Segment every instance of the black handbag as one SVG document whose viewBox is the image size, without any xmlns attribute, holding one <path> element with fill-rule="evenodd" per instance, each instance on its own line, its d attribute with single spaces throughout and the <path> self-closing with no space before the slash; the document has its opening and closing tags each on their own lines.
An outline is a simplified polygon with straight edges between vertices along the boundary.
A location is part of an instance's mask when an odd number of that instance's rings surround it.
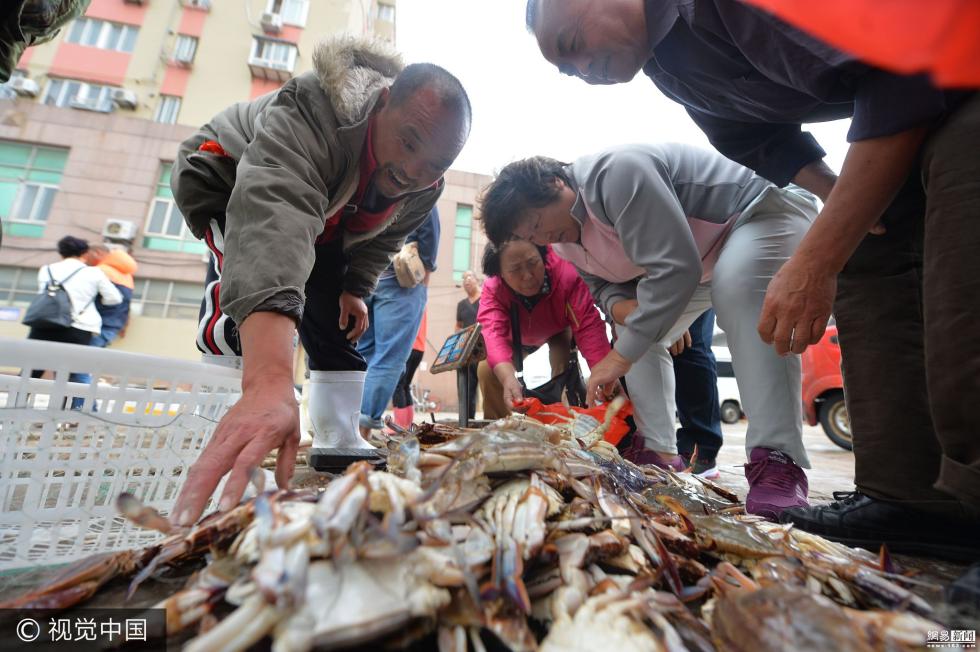
<svg viewBox="0 0 980 652">
<path fill-rule="evenodd" d="M 569 358 L 565 371 L 553 377 L 543 385 L 532 389 L 528 389 L 523 378 L 523 348 L 521 338 L 519 316 L 517 303 L 512 303 L 510 313 L 513 355 L 513 363 L 525 397 L 531 397 L 536 398 L 545 404 L 549 404 L 562 402 L 563 393 L 569 405 L 584 407 L 586 403 L 586 389 L 579 365 L 577 348 L 573 337 L 571 344 Z"/>
<path fill-rule="evenodd" d="M 64 287 L 67 282 L 84 267 L 79 268 L 60 281 L 55 280 L 48 265 L 47 270 L 49 279 L 45 287 L 32 301 L 25 313 L 21 323 L 30 327 L 47 328 L 70 328 L 73 321 L 73 308 L 70 297 Z M 89 302 L 83 310 L 88 309 Z"/>
</svg>

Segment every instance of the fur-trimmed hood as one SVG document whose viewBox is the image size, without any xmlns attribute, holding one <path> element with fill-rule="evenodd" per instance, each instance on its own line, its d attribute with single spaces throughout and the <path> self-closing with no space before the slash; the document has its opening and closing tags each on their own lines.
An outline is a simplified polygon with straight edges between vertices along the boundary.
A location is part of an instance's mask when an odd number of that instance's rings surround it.
<svg viewBox="0 0 980 652">
<path fill-rule="evenodd" d="M 364 111 L 369 101 L 378 90 L 389 86 L 404 66 L 401 57 L 383 41 L 358 38 L 348 35 L 342 35 L 321 41 L 315 47 L 313 57 L 314 68 L 321 87 L 326 93 L 340 122 L 344 124 L 352 124 L 364 117 Z"/>
</svg>

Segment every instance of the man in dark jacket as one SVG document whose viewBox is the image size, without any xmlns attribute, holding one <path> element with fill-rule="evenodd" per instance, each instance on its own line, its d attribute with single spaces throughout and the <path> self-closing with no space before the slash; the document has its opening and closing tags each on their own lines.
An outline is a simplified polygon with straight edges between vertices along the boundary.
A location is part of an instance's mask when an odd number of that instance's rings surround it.
<svg viewBox="0 0 980 652">
<path fill-rule="evenodd" d="M 719 151 L 781 186 L 793 182 L 817 194 L 826 204 L 796 253 L 771 282 L 759 326 L 760 335 L 781 353 L 799 353 L 821 337 L 832 308 L 838 322 L 854 443 L 857 488 L 832 505 L 786 512 L 783 519 L 831 538 L 872 547 L 886 541 L 892 549 L 965 555 L 976 548 L 976 525 L 980 507 L 980 440 L 976 439 L 972 402 L 963 397 L 980 395 L 980 340 L 963 337 L 964 327 L 980 322 L 980 234 L 974 223 L 980 203 L 975 181 L 980 175 L 980 99 L 937 91 L 924 76 L 903 76 L 876 69 L 831 48 L 763 12 L 733 0 L 529 0 L 526 20 L 544 56 L 563 72 L 597 85 L 630 81 L 641 69 L 667 96 L 681 103 Z M 800 124 L 851 117 L 850 147 L 839 178 L 823 162 L 824 151 Z"/>
<path fill-rule="evenodd" d="M 219 505 L 224 510 L 239 502 L 250 472 L 271 450 L 278 448 L 277 482 L 284 487 L 292 472 L 299 441 L 299 418 L 293 385 L 293 339 L 298 327 L 313 381 L 331 383 L 345 396 L 346 412 L 332 414 L 315 427 L 315 443 L 340 441 L 356 427 L 366 364 L 354 345 L 368 325 L 365 300 L 407 236 L 423 223 L 444 187 L 443 175 L 455 159 L 469 134 L 471 112 L 467 95 L 455 76 L 433 64 L 416 64 L 403 68 L 399 58 L 380 44 L 341 36 L 316 46 L 313 70 L 290 80 L 278 91 L 224 110 L 181 146 L 171 178 L 175 199 L 193 233 L 207 242 L 213 257 L 197 344 L 215 358 L 242 356 L 243 396 L 221 421 L 203 455 L 192 468 L 174 511 L 180 524 L 195 520 L 223 474 L 232 470 Z"/>
</svg>

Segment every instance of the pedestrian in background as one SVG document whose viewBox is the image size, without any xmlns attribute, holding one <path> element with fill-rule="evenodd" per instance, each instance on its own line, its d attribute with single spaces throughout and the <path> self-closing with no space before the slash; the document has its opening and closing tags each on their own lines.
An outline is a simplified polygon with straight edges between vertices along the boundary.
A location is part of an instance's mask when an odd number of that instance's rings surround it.
<svg viewBox="0 0 980 652">
<path fill-rule="evenodd" d="M 392 399 L 394 411 L 394 422 L 401 427 L 408 428 L 414 422 L 414 402 L 411 391 L 412 382 L 417 369 L 423 357 L 426 345 L 427 323 L 427 310 L 423 310 L 422 318 L 410 353 L 403 372 L 395 389 Z"/>
<path fill-rule="evenodd" d="M 102 348 L 106 347 L 118 338 L 124 337 L 130 314 L 130 307 L 135 286 L 135 274 L 139 266 L 133 257 L 123 249 L 109 249 L 100 245 L 90 247 L 86 261 L 90 265 L 95 265 L 107 276 L 122 296 L 122 301 L 117 304 L 106 304 L 99 297 L 96 301 L 96 307 L 102 319 L 101 331 L 92 338 L 90 345 Z"/>
<path fill-rule="evenodd" d="M 367 438 L 372 430 L 384 427 L 381 418 L 392 397 L 411 351 L 412 335 L 417 333 L 427 301 L 427 287 L 430 273 L 435 271 L 440 229 L 438 209 L 433 206 L 427 220 L 406 239 L 406 246 L 414 257 L 415 252 L 425 271 L 421 281 L 414 277 L 402 278 L 397 275 L 393 263 L 382 273 L 375 292 L 366 299 L 369 325 L 357 345 L 357 349 L 368 365 L 360 408 L 359 428 L 361 437 Z"/>
<path fill-rule="evenodd" d="M 101 319 L 101 331 L 92 335 L 89 345 L 100 348 L 105 348 L 118 337 L 123 335 L 129 319 L 130 306 L 135 282 L 133 275 L 137 268 L 136 261 L 127 253 L 120 249 L 110 249 L 102 245 L 91 245 L 83 258 L 84 262 L 101 270 L 120 293 L 123 301 L 115 304 L 105 304 L 100 296 L 96 298 L 95 305 Z M 91 384 L 93 377 L 88 373 L 78 373 L 78 382 Z M 72 409 L 81 409 L 84 399 L 76 396 L 72 402 Z"/>
<path fill-rule="evenodd" d="M 68 297 L 71 311 L 71 321 L 69 326 L 31 326 L 28 339 L 88 345 L 93 337 L 101 332 L 102 319 L 95 305 L 96 298 L 100 298 L 105 305 L 115 305 L 122 302 L 123 297 L 101 269 L 87 265 L 82 259 L 90 247 L 86 241 L 72 236 L 64 236 L 57 245 L 62 261 L 40 267 L 38 274 L 38 285 L 39 293 L 45 292 L 51 284 L 61 285 Z M 84 382 L 79 373 L 70 373 L 69 382 Z M 40 378 L 45 370 L 32 370 L 32 378 Z"/>
<path fill-rule="evenodd" d="M 457 331 L 472 325 L 476 323 L 481 295 L 481 285 L 475 274 L 471 269 L 463 273 L 462 285 L 467 296 L 457 304 L 455 327 Z M 465 407 L 469 419 L 475 418 L 478 377 L 478 361 L 473 361 L 469 366 L 457 370 L 457 388 L 461 403 L 458 409 L 462 412 Z"/>
</svg>

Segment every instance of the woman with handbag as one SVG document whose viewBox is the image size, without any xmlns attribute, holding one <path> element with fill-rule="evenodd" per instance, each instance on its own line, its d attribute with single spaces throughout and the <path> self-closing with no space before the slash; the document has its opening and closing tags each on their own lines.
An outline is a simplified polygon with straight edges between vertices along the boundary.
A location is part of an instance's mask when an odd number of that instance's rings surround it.
<svg viewBox="0 0 980 652">
<path fill-rule="evenodd" d="M 552 377 L 568 372 L 572 377 L 558 382 L 557 394 L 569 383 L 581 382 L 576 362 L 573 369 L 569 362 L 573 354 L 568 336 L 570 332 L 589 365 L 595 365 L 611 351 L 605 325 L 588 289 L 571 264 L 561 259 L 546 247 L 537 247 L 527 241 L 502 242 L 500 248 L 488 245 L 483 258 L 485 281 L 477 319 L 481 325 L 488 358 L 479 368 L 480 386 L 484 396 L 484 414 L 486 419 L 506 417 L 513 402 L 521 400 L 527 392 L 517 374 L 520 362 L 527 354 L 547 342 L 551 351 Z M 521 351 L 515 352 L 515 342 L 519 342 Z"/>
<path fill-rule="evenodd" d="M 38 273 L 39 294 L 25 315 L 24 324 L 30 326 L 29 339 L 88 345 L 92 337 L 101 331 L 102 319 L 95 305 L 96 298 L 101 298 L 103 305 L 111 306 L 121 303 L 122 295 L 100 268 L 88 266 L 81 258 L 89 249 L 87 241 L 71 236 L 66 236 L 58 242 L 58 251 L 63 260 L 41 267 Z M 57 310 L 48 307 L 55 304 L 59 294 L 66 297 Z M 33 370 L 32 377 L 41 377 L 44 370 Z M 72 373 L 69 380 L 79 382 L 78 374 Z"/>
</svg>

